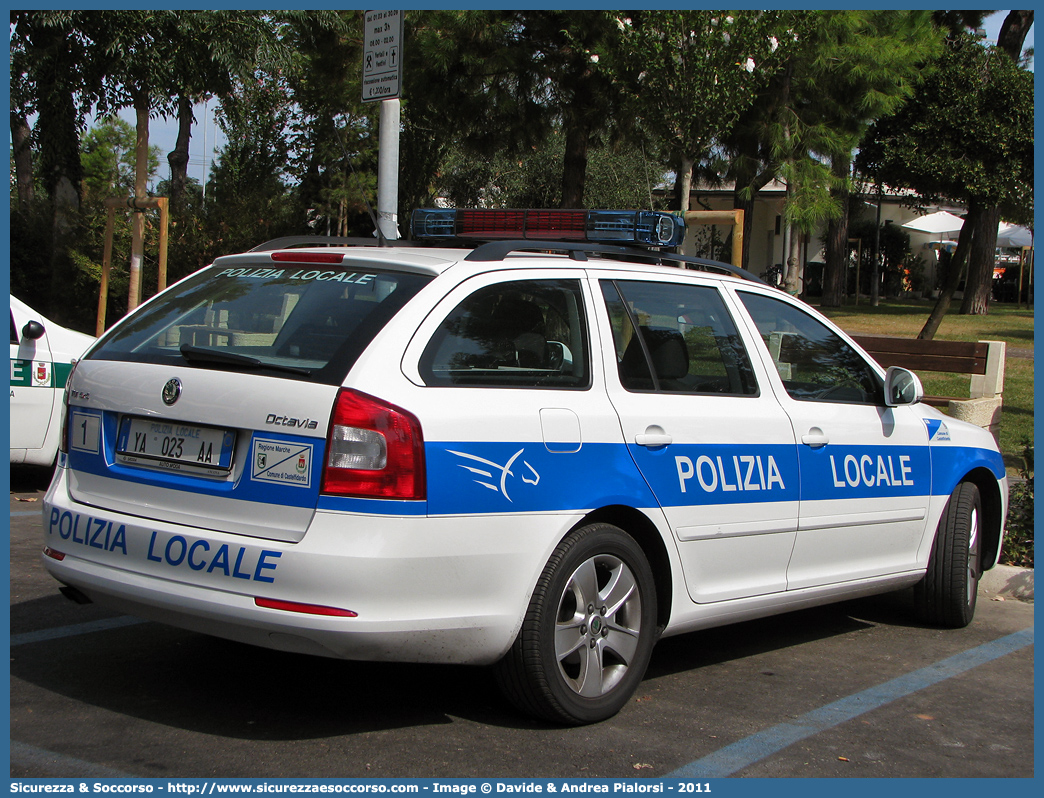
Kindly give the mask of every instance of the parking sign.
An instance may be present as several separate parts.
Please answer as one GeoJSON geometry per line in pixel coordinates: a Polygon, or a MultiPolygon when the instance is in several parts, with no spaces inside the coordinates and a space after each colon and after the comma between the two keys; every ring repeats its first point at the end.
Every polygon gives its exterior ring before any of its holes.
{"type": "Polygon", "coordinates": [[[402,53],[403,12],[399,10],[375,10],[364,12],[364,36],[362,101],[369,102],[398,98],[400,92],[402,53]]]}

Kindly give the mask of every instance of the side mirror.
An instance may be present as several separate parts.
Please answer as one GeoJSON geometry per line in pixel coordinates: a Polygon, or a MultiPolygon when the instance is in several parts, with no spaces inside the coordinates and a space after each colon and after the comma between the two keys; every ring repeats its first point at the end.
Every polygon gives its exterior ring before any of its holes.
{"type": "Polygon", "coordinates": [[[31,319],[22,329],[22,334],[24,338],[31,340],[37,340],[45,334],[45,327],[39,322],[31,319]]]}
{"type": "Polygon", "coordinates": [[[919,402],[924,396],[923,386],[916,374],[907,369],[895,366],[891,366],[887,369],[885,381],[885,401],[888,406],[910,405],[919,402]]]}

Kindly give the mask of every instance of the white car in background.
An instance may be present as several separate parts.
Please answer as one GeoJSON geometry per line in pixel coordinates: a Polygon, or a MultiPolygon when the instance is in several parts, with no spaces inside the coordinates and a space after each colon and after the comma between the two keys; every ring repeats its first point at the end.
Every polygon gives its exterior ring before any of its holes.
{"type": "Polygon", "coordinates": [[[10,367],[10,462],[49,466],[55,462],[60,436],[63,391],[73,363],[95,339],[90,336],[65,328],[46,318],[13,296],[10,296],[11,324],[10,367]]]}

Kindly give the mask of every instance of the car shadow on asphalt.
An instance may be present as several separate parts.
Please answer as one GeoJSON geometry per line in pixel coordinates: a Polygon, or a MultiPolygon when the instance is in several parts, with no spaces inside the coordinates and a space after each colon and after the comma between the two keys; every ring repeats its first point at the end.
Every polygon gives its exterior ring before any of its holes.
{"type": "MultiPolygon", "coordinates": [[[[11,676],[69,699],[151,722],[222,737],[276,741],[303,740],[451,723],[458,718],[489,726],[506,728],[557,729],[555,725],[522,716],[499,694],[491,668],[427,664],[352,662],[270,650],[148,622],[130,626],[14,646],[11,653],[11,676]]],[[[701,668],[858,631],[880,623],[903,622],[903,601],[876,597],[681,635],[661,641],[654,651],[646,679],[701,668]]],[[[12,632],[38,627],[42,616],[68,625],[70,607],[63,598],[47,597],[12,606],[12,632]]],[[[75,609],[81,623],[103,617],[106,611],[91,606],[75,609]]],[[[17,691],[12,692],[12,711],[16,714],[17,691]]]]}
{"type": "MultiPolygon", "coordinates": [[[[221,737],[277,741],[304,740],[412,727],[453,723],[454,717],[505,727],[533,726],[502,699],[489,668],[400,663],[352,662],[271,650],[147,622],[76,636],[17,645],[11,649],[11,676],[68,699],[146,721],[221,737]]],[[[35,608],[12,608],[15,617],[32,617],[35,608]]],[[[17,714],[18,690],[12,690],[12,710],[17,714]]]]}

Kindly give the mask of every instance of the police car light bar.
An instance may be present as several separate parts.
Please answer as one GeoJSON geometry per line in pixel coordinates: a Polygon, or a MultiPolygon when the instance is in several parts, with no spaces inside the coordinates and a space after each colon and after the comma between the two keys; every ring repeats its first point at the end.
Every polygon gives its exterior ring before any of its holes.
{"type": "Polygon", "coordinates": [[[529,240],[578,241],[640,245],[654,247],[671,247],[679,245],[684,240],[685,226],[681,218],[668,213],[647,211],[602,210],[511,210],[436,209],[416,209],[410,222],[414,239],[439,240],[465,239],[472,240],[529,240]]]}

